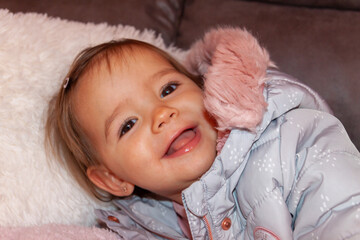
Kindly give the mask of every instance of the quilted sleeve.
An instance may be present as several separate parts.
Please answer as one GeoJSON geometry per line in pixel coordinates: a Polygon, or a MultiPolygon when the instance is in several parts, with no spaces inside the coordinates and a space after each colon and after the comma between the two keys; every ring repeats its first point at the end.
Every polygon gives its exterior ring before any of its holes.
{"type": "Polygon", "coordinates": [[[299,109],[285,114],[286,122],[281,128],[282,148],[282,160],[290,159],[295,154],[295,163],[294,167],[295,177],[292,182],[287,186],[290,190],[286,201],[292,217],[293,239],[360,239],[360,154],[350,140],[341,123],[331,115],[320,111],[305,109],[299,109]],[[298,143],[296,149],[292,149],[286,147],[294,138],[298,143]]]}

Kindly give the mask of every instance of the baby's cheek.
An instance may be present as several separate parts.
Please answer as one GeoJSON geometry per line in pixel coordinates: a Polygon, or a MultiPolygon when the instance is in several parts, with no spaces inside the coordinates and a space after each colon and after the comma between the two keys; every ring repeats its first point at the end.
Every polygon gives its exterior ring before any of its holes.
{"type": "Polygon", "coordinates": [[[192,103],[191,106],[202,109],[205,109],[204,106],[203,96],[201,90],[200,92],[195,90],[191,93],[187,94],[188,95],[183,98],[188,100],[187,101],[192,103]]]}

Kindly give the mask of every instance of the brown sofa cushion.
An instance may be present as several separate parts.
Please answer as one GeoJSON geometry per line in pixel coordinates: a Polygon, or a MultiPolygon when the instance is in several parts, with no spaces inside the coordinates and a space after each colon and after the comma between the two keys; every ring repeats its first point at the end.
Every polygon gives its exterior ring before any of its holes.
{"type": "Polygon", "coordinates": [[[98,23],[105,22],[111,25],[115,25],[120,24],[133,26],[140,30],[147,28],[152,29],[161,34],[167,44],[174,42],[176,35],[178,26],[182,12],[183,4],[184,0],[149,0],[145,1],[141,0],[94,0],[90,1],[86,0],[54,0],[50,1],[38,0],[27,1],[19,0],[0,0],[0,8],[6,8],[13,12],[31,12],[46,13],[50,16],[59,17],[70,20],[74,20],[84,22],[91,22],[98,23]]]}
{"type": "Polygon", "coordinates": [[[261,0],[258,2],[278,3],[278,4],[291,5],[301,6],[310,7],[331,8],[338,9],[359,10],[360,10],[360,1],[356,0],[320,0],[322,1],[316,0],[290,0],[292,1],[286,0],[261,0]]]}
{"type": "Polygon", "coordinates": [[[356,146],[360,149],[360,113],[358,105],[360,101],[360,24],[360,11],[342,11],[326,9],[308,8],[254,2],[231,0],[192,0],[185,4],[184,16],[180,27],[177,45],[183,48],[188,48],[192,42],[202,36],[204,31],[214,26],[233,25],[245,27],[253,33],[268,50],[272,59],[282,71],[294,76],[313,88],[328,102],[334,113],[343,123],[356,146]]]}

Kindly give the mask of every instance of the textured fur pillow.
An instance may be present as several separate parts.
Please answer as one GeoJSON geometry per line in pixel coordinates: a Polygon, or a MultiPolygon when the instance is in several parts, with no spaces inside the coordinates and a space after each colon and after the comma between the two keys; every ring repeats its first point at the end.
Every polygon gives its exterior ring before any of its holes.
{"type": "Polygon", "coordinates": [[[105,24],[87,24],[51,18],[38,14],[13,14],[3,8],[0,12],[0,226],[26,226],[53,223],[87,225],[92,225],[95,221],[94,208],[103,207],[109,207],[95,200],[79,188],[77,184],[64,169],[57,165],[50,167],[47,162],[44,146],[44,126],[48,101],[58,89],[75,55],[85,47],[118,38],[134,38],[149,42],[166,50],[179,58],[183,57],[183,52],[175,48],[165,48],[163,40],[152,31],[141,32],[130,26],[109,26],[105,24]]]}

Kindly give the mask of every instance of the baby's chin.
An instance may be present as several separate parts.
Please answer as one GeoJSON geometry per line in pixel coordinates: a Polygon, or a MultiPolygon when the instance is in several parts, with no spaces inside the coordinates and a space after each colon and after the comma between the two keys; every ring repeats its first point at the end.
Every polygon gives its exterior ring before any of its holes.
{"type": "Polygon", "coordinates": [[[195,162],[192,166],[191,168],[192,170],[191,174],[192,173],[189,177],[190,182],[189,186],[194,182],[195,182],[201,179],[202,176],[207,173],[213,164],[214,161],[216,156],[216,152],[214,150],[214,154],[212,155],[207,156],[205,159],[203,157],[202,161],[195,162]]]}

